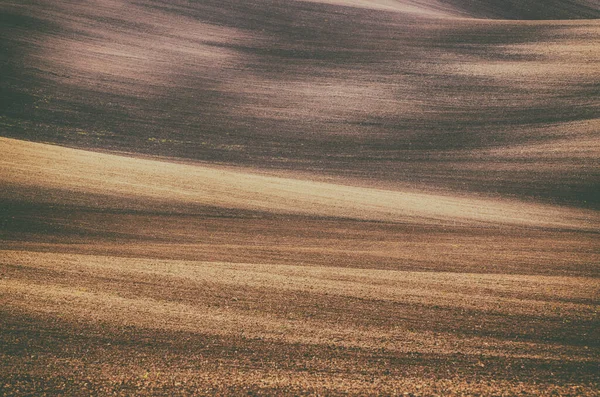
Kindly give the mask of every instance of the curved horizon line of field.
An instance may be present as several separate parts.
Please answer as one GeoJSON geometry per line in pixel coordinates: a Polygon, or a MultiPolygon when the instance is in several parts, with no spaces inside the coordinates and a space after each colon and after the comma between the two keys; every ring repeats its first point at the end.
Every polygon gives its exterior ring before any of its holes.
{"type": "Polygon", "coordinates": [[[551,0],[530,0],[526,1],[504,0],[467,1],[461,0],[331,0],[302,0],[309,2],[370,9],[392,11],[403,13],[420,15],[433,18],[468,19],[505,19],[528,20],[554,20],[598,18],[600,13],[592,0],[573,0],[569,1],[551,0]]]}
{"type": "Polygon", "coordinates": [[[415,190],[388,190],[346,185],[344,180],[332,183],[287,177],[279,177],[195,164],[184,164],[114,155],[4,138],[0,138],[0,149],[4,154],[0,162],[0,182],[13,192],[5,192],[5,199],[19,199],[25,201],[56,204],[81,204],[101,208],[107,204],[87,202],[86,195],[97,195],[111,197],[123,208],[139,205],[155,208],[168,204],[181,210],[191,206],[206,206],[280,214],[288,214],[376,221],[433,224],[496,225],[505,225],[598,231],[599,220],[597,212],[522,201],[462,194],[444,194],[415,190]]]}

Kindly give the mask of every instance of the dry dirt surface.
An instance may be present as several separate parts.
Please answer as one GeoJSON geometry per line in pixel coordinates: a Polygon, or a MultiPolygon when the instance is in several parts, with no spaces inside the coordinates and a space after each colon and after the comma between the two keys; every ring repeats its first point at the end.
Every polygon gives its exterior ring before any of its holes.
{"type": "Polygon", "coordinates": [[[0,10],[0,396],[210,395],[599,396],[600,387],[600,6],[596,0],[51,0],[1,1],[0,10]]]}

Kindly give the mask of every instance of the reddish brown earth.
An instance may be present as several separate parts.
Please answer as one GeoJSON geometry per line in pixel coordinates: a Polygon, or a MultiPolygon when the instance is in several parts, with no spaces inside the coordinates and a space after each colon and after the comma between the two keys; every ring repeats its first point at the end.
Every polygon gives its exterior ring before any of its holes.
{"type": "Polygon", "coordinates": [[[599,395],[600,134],[600,7],[592,0],[541,1],[443,0],[69,1],[30,0],[0,4],[0,395],[599,395]]]}

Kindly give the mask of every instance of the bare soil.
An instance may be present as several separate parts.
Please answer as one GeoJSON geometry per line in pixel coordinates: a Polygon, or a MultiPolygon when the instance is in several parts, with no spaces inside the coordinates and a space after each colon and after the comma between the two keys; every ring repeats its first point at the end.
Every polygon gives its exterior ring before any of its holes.
{"type": "Polygon", "coordinates": [[[34,0],[0,4],[0,396],[51,395],[374,395],[597,396],[600,392],[600,308],[599,119],[600,8],[593,1],[341,0],[98,1],[86,2],[34,0]]]}

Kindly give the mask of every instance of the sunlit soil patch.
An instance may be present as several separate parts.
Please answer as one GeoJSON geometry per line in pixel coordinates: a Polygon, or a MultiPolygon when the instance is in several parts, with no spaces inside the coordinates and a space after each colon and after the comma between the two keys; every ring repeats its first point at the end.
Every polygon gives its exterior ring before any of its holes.
{"type": "Polygon", "coordinates": [[[102,256],[2,251],[0,255],[0,298],[3,315],[1,337],[7,348],[2,351],[4,394],[11,395],[34,390],[87,390],[107,392],[160,394],[173,391],[235,394],[245,390],[256,393],[400,394],[407,392],[419,395],[510,392],[538,394],[593,395],[598,345],[597,299],[600,287],[596,278],[416,272],[296,266],[123,258],[102,256]]]}

